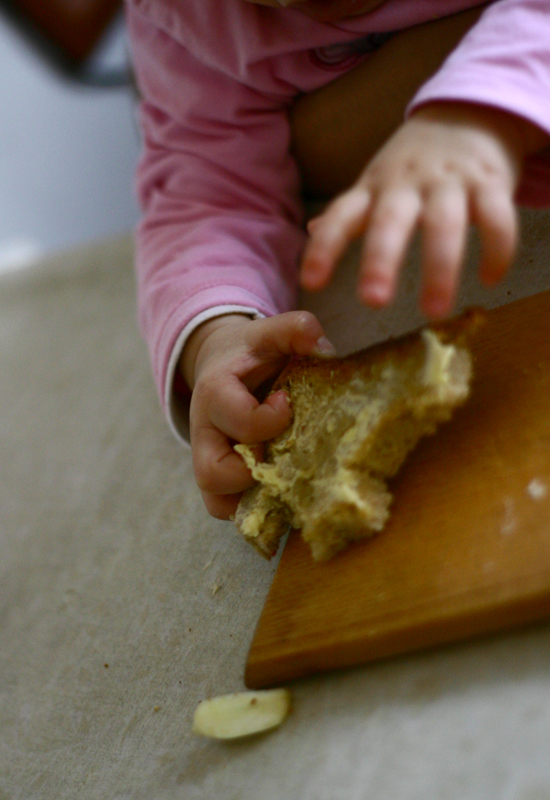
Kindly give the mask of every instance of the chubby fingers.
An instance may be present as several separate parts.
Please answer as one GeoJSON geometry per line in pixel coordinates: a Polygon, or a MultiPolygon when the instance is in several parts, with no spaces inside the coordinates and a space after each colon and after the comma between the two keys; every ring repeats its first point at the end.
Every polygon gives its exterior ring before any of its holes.
{"type": "Polygon", "coordinates": [[[209,405],[208,423],[231,440],[246,444],[255,444],[272,438],[281,433],[290,422],[291,414],[288,397],[282,390],[268,397],[265,402],[261,403],[247,391],[245,386],[235,377],[231,376],[221,391],[211,398],[209,405]]]}
{"type": "Polygon", "coordinates": [[[472,220],[478,229],[481,242],[481,260],[479,271],[481,281],[488,286],[493,286],[504,277],[512,261],[518,242],[518,221],[517,212],[510,192],[493,190],[484,187],[479,189],[472,198],[472,220]]]}
{"type": "Polygon", "coordinates": [[[293,355],[304,356],[308,355],[327,356],[335,355],[335,349],[325,336],[321,325],[317,319],[312,313],[305,311],[293,311],[256,321],[246,330],[245,337],[248,347],[257,359],[265,364],[267,370],[273,372],[272,367],[274,362],[284,363],[284,358],[293,355]]]}
{"type": "Polygon", "coordinates": [[[410,187],[405,186],[389,188],[378,197],[372,208],[362,253],[358,285],[358,296],[361,301],[374,307],[386,305],[394,297],[400,267],[418,221],[421,210],[421,199],[419,193],[410,187]]]}
{"type": "Polygon", "coordinates": [[[229,495],[220,495],[202,491],[201,493],[205,507],[209,514],[216,519],[227,520],[231,518],[235,515],[241,497],[241,493],[229,495]]]}
{"type": "Polygon", "coordinates": [[[200,364],[191,400],[190,416],[193,463],[196,480],[208,510],[214,517],[227,518],[234,512],[241,493],[254,482],[242,458],[233,451],[234,441],[258,446],[258,458],[261,458],[261,443],[282,433],[291,421],[291,410],[287,395],[281,391],[271,394],[261,404],[252,394],[258,386],[280,369],[288,355],[334,355],[335,351],[324,335],[322,327],[313,314],[302,312],[290,312],[266,319],[250,321],[228,337],[220,327],[211,333],[211,344],[200,364]]]}
{"type": "Polygon", "coordinates": [[[466,189],[459,181],[438,184],[427,194],[422,215],[422,283],[420,304],[423,312],[429,317],[436,318],[445,316],[451,311],[458,287],[466,245],[469,216],[469,201],[466,189]]]}
{"type": "Polygon", "coordinates": [[[224,385],[219,387],[197,384],[192,398],[191,421],[191,439],[195,477],[209,513],[219,518],[227,518],[234,512],[241,493],[252,485],[254,481],[242,458],[233,449],[232,442],[239,441],[256,444],[272,437],[283,431],[290,421],[291,414],[287,396],[282,392],[269,396],[264,403],[259,403],[235,377],[231,376],[224,385]]]}
{"type": "Polygon", "coordinates": [[[514,256],[518,238],[517,214],[511,194],[501,185],[468,187],[457,182],[439,185],[427,196],[421,222],[423,234],[423,278],[421,294],[421,307],[426,315],[433,318],[442,317],[451,311],[458,287],[464,256],[470,220],[477,228],[481,239],[482,256],[479,272],[482,282],[488,286],[493,286],[504,277],[514,256]]]}
{"type": "Polygon", "coordinates": [[[422,229],[422,271],[421,308],[426,315],[433,318],[443,317],[451,311],[456,295],[465,252],[470,219],[479,230],[482,247],[480,278],[487,285],[494,285],[504,276],[514,255],[518,237],[517,214],[510,193],[490,187],[472,187],[458,180],[433,183],[423,188],[396,184],[377,194],[364,193],[362,206],[356,188],[338,198],[311,226],[311,239],[304,258],[301,281],[305,287],[313,290],[323,288],[329,281],[337,261],[353,239],[364,233],[358,283],[358,298],[371,307],[384,307],[394,298],[402,263],[416,228],[422,229]]]}
{"type": "Polygon", "coordinates": [[[366,226],[371,202],[370,192],[363,186],[357,185],[334,200],[321,216],[311,221],[308,227],[310,238],[305,248],[300,271],[300,281],[303,288],[312,291],[318,291],[327,285],[338,261],[352,241],[360,235],[366,226]]]}

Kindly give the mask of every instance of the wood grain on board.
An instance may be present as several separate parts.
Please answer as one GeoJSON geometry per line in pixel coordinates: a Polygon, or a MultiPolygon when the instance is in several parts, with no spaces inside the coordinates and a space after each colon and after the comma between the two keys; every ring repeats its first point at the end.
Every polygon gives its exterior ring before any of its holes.
{"type": "Polygon", "coordinates": [[[488,312],[488,321],[475,335],[472,345],[475,372],[471,399],[436,434],[423,440],[391,483],[394,501],[390,520],[382,533],[352,546],[327,563],[315,563],[297,532],[290,535],[257,627],[247,660],[245,682],[250,687],[269,686],[320,671],[344,667],[518,625],[550,616],[550,291],[488,312]]]}

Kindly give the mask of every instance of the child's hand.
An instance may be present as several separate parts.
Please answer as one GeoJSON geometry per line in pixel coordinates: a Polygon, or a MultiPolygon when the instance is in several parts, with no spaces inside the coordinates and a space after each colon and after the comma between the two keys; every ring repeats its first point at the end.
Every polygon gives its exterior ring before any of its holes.
{"type": "Polygon", "coordinates": [[[449,312],[452,307],[459,280],[469,223],[478,227],[482,246],[480,278],[487,285],[495,284],[504,276],[514,255],[518,233],[513,197],[524,156],[547,143],[542,131],[524,120],[496,109],[467,104],[439,103],[422,108],[397,130],[368,165],[356,183],[332,202],[323,214],[309,224],[310,239],[301,266],[301,282],[305,289],[320,290],[328,284],[337,262],[353,239],[363,236],[364,242],[358,282],[358,297],[363,302],[374,307],[387,305],[395,294],[400,267],[415,229],[420,226],[423,236],[421,309],[430,317],[440,317],[449,312]]]}
{"type": "Polygon", "coordinates": [[[190,418],[191,441],[195,476],[207,509],[212,516],[227,520],[235,511],[242,492],[254,482],[242,458],[232,449],[233,442],[259,444],[281,433],[291,421],[291,412],[285,392],[276,392],[260,404],[252,394],[264,381],[278,373],[289,355],[332,355],[335,351],[325,338],[320,324],[312,314],[301,311],[254,321],[243,315],[228,315],[206,322],[196,330],[185,347],[180,363],[185,378],[192,391],[190,418]]]}

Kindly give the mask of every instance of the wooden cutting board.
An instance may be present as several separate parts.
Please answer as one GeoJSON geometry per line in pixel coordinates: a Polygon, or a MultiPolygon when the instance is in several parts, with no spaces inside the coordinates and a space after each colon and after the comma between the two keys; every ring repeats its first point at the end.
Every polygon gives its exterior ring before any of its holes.
{"type": "Polygon", "coordinates": [[[480,328],[472,344],[475,372],[471,399],[435,435],[422,440],[391,485],[394,501],[390,520],[382,534],[351,546],[328,563],[315,563],[299,535],[293,531],[289,537],[254,636],[246,665],[245,684],[252,688],[266,687],[320,671],[348,666],[550,617],[550,291],[488,312],[488,323],[480,328]]]}

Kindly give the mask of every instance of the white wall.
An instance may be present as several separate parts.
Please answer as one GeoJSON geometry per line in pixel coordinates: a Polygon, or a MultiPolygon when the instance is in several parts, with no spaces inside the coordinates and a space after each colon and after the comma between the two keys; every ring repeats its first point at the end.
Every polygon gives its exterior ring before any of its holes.
{"type": "MultiPolygon", "coordinates": [[[[4,17],[0,16],[0,270],[9,268],[39,252],[46,253],[117,234],[132,228],[138,218],[133,192],[133,173],[139,149],[139,138],[135,123],[132,93],[129,88],[106,89],[79,87],[66,81],[43,60],[4,17]]],[[[107,62],[123,58],[125,45],[122,25],[117,25],[110,33],[100,55],[107,62]]]]}

